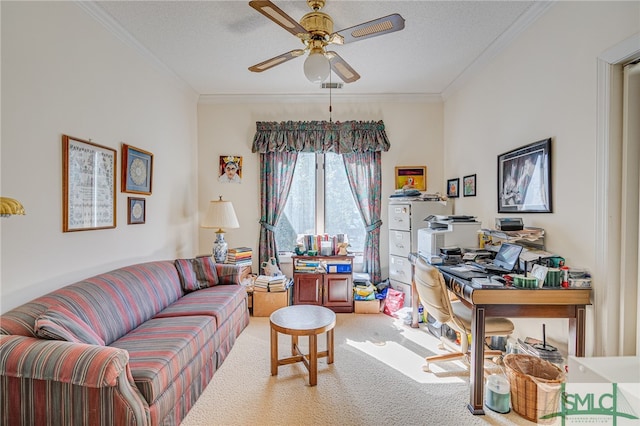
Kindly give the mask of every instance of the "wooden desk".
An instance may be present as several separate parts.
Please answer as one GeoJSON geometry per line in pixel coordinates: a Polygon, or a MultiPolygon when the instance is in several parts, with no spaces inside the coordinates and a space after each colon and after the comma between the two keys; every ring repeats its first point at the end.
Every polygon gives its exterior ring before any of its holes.
{"type": "MultiPolygon", "coordinates": [[[[472,335],[470,373],[470,401],[468,408],[474,414],[484,414],[483,403],[484,367],[485,317],[498,317],[515,318],[519,317],[534,318],[569,318],[569,355],[585,357],[585,333],[586,305],[590,305],[591,288],[552,288],[528,289],[511,287],[480,289],[473,288],[470,282],[442,272],[447,286],[460,300],[472,309],[472,335]]],[[[412,327],[418,327],[418,297],[413,278],[416,256],[411,254],[412,266],[412,327]]]]}

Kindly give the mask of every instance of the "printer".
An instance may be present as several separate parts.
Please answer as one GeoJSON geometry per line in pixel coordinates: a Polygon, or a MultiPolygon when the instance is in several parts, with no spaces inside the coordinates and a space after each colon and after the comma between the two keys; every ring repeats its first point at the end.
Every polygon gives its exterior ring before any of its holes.
{"type": "Polygon", "coordinates": [[[471,248],[478,247],[478,233],[481,229],[481,223],[477,221],[473,220],[456,221],[456,220],[447,219],[438,221],[441,226],[418,229],[418,254],[424,258],[429,260],[440,255],[440,249],[448,247],[471,248]]]}

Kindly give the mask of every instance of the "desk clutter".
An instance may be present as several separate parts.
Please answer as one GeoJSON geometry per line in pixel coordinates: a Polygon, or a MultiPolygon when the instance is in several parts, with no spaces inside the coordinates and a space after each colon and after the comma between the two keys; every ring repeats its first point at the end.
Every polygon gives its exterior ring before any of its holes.
{"type": "Polygon", "coordinates": [[[418,230],[418,255],[430,263],[460,278],[474,282],[474,288],[484,288],[503,285],[509,287],[533,289],[538,288],[591,288],[591,276],[588,270],[582,267],[567,265],[564,257],[546,251],[545,242],[545,229],[525,226],[521,218],[496,218],[495,229],[484,229],[474,216],[431,216],[425,219],[429,227],[418,230]],[[515,250],[504,250],[508,248],[518,247],[519,252],[512,258],[515,250]],[[497,264],[501,268],[491,268],[497,264]]]}

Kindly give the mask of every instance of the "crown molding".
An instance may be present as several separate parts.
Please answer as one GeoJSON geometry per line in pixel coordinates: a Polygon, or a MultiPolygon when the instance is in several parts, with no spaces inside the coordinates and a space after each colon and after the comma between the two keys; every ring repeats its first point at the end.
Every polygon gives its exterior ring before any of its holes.
{"type": "MultiPolygon", "coordinates": [[[[328,91],[322,94],[265,94],[261,95],[249,94],[216,94],[200,95],[198,104],[234,104],[277,103],[326,103],[330,100],[328,91]]],[[[441,95],[436,94],[339,94],[332,93],[331,98],[331,102],[335,104],[346,103],[372,103],[376,102],[383,103],[441,103],[443,100],[441,95]]]]}
{"type": "Polygon", "coordinates": [[[551,8],[555,4],[556,0],[551,1],[535,1],[533,5],[529,8],[504,32],[489,46],[466,68],[461,73],[458,77],[454,79],[450,85],[441,93],[444,100],[448,99],[454,92],[470,79],[486,64],[493,59],[515,40],[517,36],[523,32],[534,22],[551,8]]]}
{"type": "Polygon", "coordinates": [[[76,5],[102,25],[120,40],[133,49],[152,64],[156,68],[161,72],[173,79],[178,83],[180,87],[192,93],[197,93],[195,90],[154,54],[143,45],[130,33],[123,27],[109,14],[94,1],[72,0],[76,5]]]}

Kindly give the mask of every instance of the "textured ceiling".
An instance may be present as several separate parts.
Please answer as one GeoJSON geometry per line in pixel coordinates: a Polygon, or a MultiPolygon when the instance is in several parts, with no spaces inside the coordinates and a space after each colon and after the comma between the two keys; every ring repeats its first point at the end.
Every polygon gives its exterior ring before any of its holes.
{"type": "MultiPolygon", "coordinates": [[[[86,3],[83,7],[120,37],[172,72],[201,95],[279,95],[323,93],[327,90],[306,81],[302,69],[305,57],[297,58],[261,73],[251,73],[247,68],[272,57],[303,46],[298,39],[250,7],[247,1],[101,1],[86,3]]],[[[340,46],[332,46],[361,76],[360,80],[343,86],[339,94],[352,95],[442,95],[504,46],[547,8],[550,3],[532,1],[358,1],[328,0],[323,10],[334,19],[334,31],[394,13],[400,13],[406,20],[404,30],[340,46]]],[[[284,11],[297,21],[310,10],[305,1],[273,1],[284,11]]],[[[341,81],[334,74],[331,81],[341,81]]]]}

